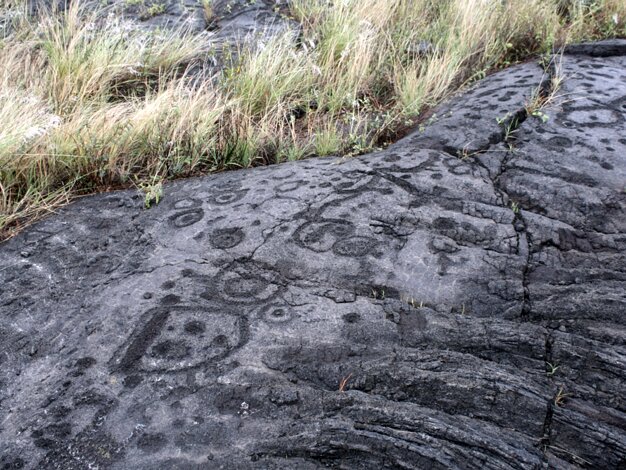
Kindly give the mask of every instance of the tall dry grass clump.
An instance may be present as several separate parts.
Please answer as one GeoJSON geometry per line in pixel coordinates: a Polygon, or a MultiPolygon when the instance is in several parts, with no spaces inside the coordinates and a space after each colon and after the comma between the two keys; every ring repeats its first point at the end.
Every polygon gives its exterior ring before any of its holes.
{"type": "Polygon", "coordinates": [[[90,11],[73,1],[67,11],[50,11],[38,17],[29,17],[22,2],[6,0],[0,3],[0,230],[6,235],[76,194],[132,185],[153,191],[163,180],[196,174],[320,155],[361,153],[382,144],[452,92],[492,70],[557,48],[569,41],[626,35],[626,3],[621,0],[354,0],[290,0],[290,14],[302,25],[301,35],[291,31],[223,51],[224,69],[210,77],[202,62],[212,45],[206,36],[191,35],[182,30],[149,32],[104,10],[90,11]]]}

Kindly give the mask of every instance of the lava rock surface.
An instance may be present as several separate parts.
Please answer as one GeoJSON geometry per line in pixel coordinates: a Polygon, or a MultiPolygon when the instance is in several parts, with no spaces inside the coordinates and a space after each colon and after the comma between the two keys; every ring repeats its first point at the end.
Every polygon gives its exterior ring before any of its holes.
{"type": "MultiPolygon", "coordinates": [[[[89,15],[96,11],[98,20],[111,21],[118,23],[121,19],[127,26],[131,23],[135,26],[147,30],[176,30],[194,33],[209,31],[218,38],[232,42],[238,42],[250,35],[255,35],[257,40],[262,36],[285,30],[286,23],[295,27],[295,22],[289,20],[286,14],[286,3],[282,0],[210,0],[206,4],[201,0],[103,0],[82,3],[82,13],[89,15]]],[[[27,0],[29,14],[49,14],[49,12],[67,9],[73,4],[64,0],[27,0]]]]}
{"type": "Polygon", "coordinates": [[[128,190],[83,198],[0,245],[0,469],[31,469],[380,468],[432,469],[623,468],[626,464],[625,364],[626,358],[626,61],[623,40],[569,49],[558,65],[522,64],[496,74],[440,107],[429,124],[383,151],[353,159],[321,158],[168,183],[161,204],[144,211],[141,196],[128,190]],[[559,69],[565,77],[550,106],[529,114],[526,106],[534,92],[547,95],[559,69]]]}

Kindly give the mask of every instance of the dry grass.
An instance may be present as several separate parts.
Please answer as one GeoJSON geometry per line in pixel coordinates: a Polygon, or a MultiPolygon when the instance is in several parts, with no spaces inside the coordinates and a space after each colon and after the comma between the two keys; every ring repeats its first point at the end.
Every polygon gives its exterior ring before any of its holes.
{"type": "MultiPolygon", "coordinates": [[[[553,49],[569,41],[626,35],[626,4],[621,0],[599,0],[592,2],[553,0],[502,1],[498,0],[291,0],[291,15],[303,25],[302,38],[291,32],[251,46],[240,46],[219,77],[199,82],[192,73],[209,46],[207,40],[176,31],[149,34],[116,18],[105,19],[103,11],[87,14],[76,1],[66,13],[50,12],[36,19],[19,13],[21,2],[4,0],[0,5],[0,230],[5,236],[76,194],[134,185],[145,190],[150,199],[157,199],[161,181],[183,176],[320,155],[361,153],[381,144],[455,90],[491,70],[553,49]]],[[[203,3],[207,16],[213,16],[210,0],[203,3]]]]}

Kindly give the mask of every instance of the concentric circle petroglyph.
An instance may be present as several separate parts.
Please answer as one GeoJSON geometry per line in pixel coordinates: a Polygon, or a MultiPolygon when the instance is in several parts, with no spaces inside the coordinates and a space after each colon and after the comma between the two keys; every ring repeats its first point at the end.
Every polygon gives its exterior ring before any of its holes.
{"type": "Polygon", "coordinates": [[[198,199],[194,198],[184,198],[176,201],[173,205],[174,208],[179,210],[183,209],[187,209],[199,207],[202,205],[202,201],[198,199]]]}
{"type": "Polygon", "coordinates": [[[276,272],[263,263],[248,263],[229,265],[220,271],[216,277],[209,281],[205,291],[201,297],[210,300],[219,300],[223,302],[235,304],[261,304],[274,298],[282,289],[282,282],[276,272]]]}
{"type": "Polygon", "coordinates": [[[190,209],[183,212],[179,212],[169,217],[169,221],[172,226],[176,228],[182,228],[190,226],[195,224],[201,220],[204,216],[204,211],[200,208],[196,208],[194,209],[190,209]]]}
{"type": "Polygon", "coordinates": [[[232,228],[223,228],[214,230],[210,236],[210,242],[213,247],[221,249],[228,249],[233,248],[241,243],[245,237],[244,231],[238,227],[232,228]]]}
{"type": "Polygon", "coordinates": [[[232,204],[239,201],[245,197],[248,191],[249,190],[234,190],[230,191],[224,191],[216,192],[210,197],[209,202],[219,205],[227,205],[232,204]]]}
{"type": "Polygon", "coordinates": [[[287,305],[279,304],[271,304],[264,307],[261,311],[261,317],[266,323],[271,324],[285,324],[290,322],[294,317],[294,313],[291,307],[287,305]]]}

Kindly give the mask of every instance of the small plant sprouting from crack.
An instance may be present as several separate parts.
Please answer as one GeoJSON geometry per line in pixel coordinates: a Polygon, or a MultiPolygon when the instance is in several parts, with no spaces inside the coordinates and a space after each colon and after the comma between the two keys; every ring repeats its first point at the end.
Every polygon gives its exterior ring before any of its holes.
{"type": "Polygon", "coordinates": [[[564,406],[566,399],[572,394],[565,393],[564,387],[560,385],[559,389],[554,398],[554,405],[558,407],[562,407],[563,404],[564,406]]]}
{"type": "Polygon", "coordinates": [[[531,114],[531,115],[537,118],[541,119],[542,122],[545,123],[549,121],[549,116],[541,111],[537,110],[531,114]]]}
{"type": "Polygon", "coordinates": [[[382,287],[379,291],[378,289],[372,288],[372,297],[375,299],[380,300],[384,300],[386,296],[385,289],[383,288],[382,287]]]}
{"type": "Polygon", "coordinates": [[[503,130],[503,141],[509,145],[509,147],[512,147],[512,142],[514,139],[514,135],[517,130],[521,124],[525,119],[526,116],[519,112],[513,114],[509,112],[505,116],[501,117],[496,117],[496,121],[503,130]]]}
{"type": "Polygon", "coordinates": [[[496,121],[498,124],[498,125],[502,126],[510,119],[511,115],[511,113],[507,113],[505,116],[501,117],[496,117],[496,121]]]}
{"type": "Polygon", "coordinates": [[[520,210],[519,204],[517,202],[513,201],[511,203],[511,210],[512,210],[514,214],[519,214],[520,210]]]}
{"type": "Polygon", "coordinates": [[[559,365],[553,364],[549,362],[547,362],[546,365],[546,374],[548,377],[552,377],[560,367],[559,365]]]}
{"type": "Polygon", "coordinates": [[[162,14],[166,12],[166,7],[165,3],[156,3],[143,10],[138,17],[142,20],[147,20],[154,17],[162,14]]]}
{"type": "Polygon", "coordinates": [[[560,89],[565,78],[562,69],[562,52],[557,58],[553,57],[549,59],[544,59],[542,64],[548,75],[548,80],[544,78],[538,87],[534,89],[524,107],[528,116],[532,116],[538,118],[544,123],[548,122],[549,116],[545,113],[542,110],[556,103],[558,97],[557,93],[560,89]]]}
{"type": "Polygon", "coordinates": [[[514,113],[509,112],[505,116],[496,118],[497,123],[503,128],[503,140],[512,148],[516,132],[520,126],[527,118],[531,116],[541,120],[544,124],[551,118],[542,110],[556,103],[558,97],[557,92],[559,91],[564,80],[561,63],[562,59],[562,54],[557,58],[553,57],[549,59],[544,60],[543,66],[546,71],[540,84],[532,91],[531,95],[526,102],[523,108],[514,113]]]}
{"type": "Polygon", "coordinates": [[[462,149],[457,151],[457,156],[462,160],[467,160],[475,155],[479,154],[481,152],[470,152],[469,147],[471,145],[471,141],[470,143],[465,144],[463,148],[462,149]]]}
{"type": "Polygon", "coordinates": [[[344,393],[345,392],[348,381],[349,381],[353,374],[351,373],[341,379],[338,390],[340,393],[344,393]]]}
{"type": "Polygon", "coordinates": [[[142,182],[138,183],[138,187],[144,194],[144,208],[149,209],[154,202],[154,205],[158,205],[162,197],[162,180],[158,179],[155,175],[150,182],[142,182]]]}
{"type": "MultiPolygon", "coordinates": [[[[420,133],[424,132],[428,127],[435,123],[439,121],[439,116],[435,113],[433,113],[427,120],[427,121],[420,124],[419,123],[418,129],[420,133]]],[[[451,112],[447,114],[451,115],[451,112]]]]}
{"type": "Polygon", "coordinates": [[[203,14],[205,21],[206,25],[212,25],[216,21],[215,12],[213,6],[213,0],[201,0],[202,10],[203,8],[203,14]]]}

